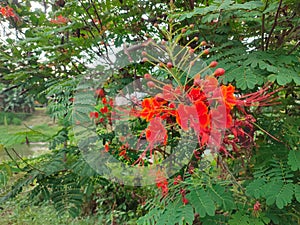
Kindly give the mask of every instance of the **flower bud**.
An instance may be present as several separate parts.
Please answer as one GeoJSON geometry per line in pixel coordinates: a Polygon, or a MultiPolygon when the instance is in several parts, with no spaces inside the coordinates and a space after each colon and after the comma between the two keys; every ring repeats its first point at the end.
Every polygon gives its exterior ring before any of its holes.
{"type": "Polygon", "coordinates": [[[192,54],[193,54],[195,50],[192,48],[190,48],[189,53],[192,54]]]}
{"type": "Polygon", "coordinates": [[[144,78],[147,79],[151,79],[152,76],[150,74],[146,73],[145,75],[144,73],[144,78]]]}
{"type": "Polygon", "coordinates": [[[216,61],[212,61],[209,65],[210,68],[213,68],[217,66],[218,64],[218,62],[216,61]]]}
{"type": "Polygon", "coordinates": [[[155,87],[155,83],[153,81],[149,81],[148,80],[147,85],[149,88],[154,88],[155,87]]]}
{"type": "Polygon", "coordinates": [[[206,55],[210,54],[209,53],[209,49],[206,49],[202,52],[206,55]]]}
{"type": "Polygon", "coordinates": [[[219,68],[215,70],[214,75],[216,77],[218,77],[224,75],[225,71],[223,68],[219,68]]]}
{"type": "Polygon", "coordinates": [[[167,64],[167,68],[169,68],[169,69],[173,67],[173,66],[172,62],[168,62],[167,64]]]}
{"type": "Polygon", "coordinates": [[[207,44],[207,42],[206,41],[202,41],[200,44],[200,46],[206,46],[207,44]]]}

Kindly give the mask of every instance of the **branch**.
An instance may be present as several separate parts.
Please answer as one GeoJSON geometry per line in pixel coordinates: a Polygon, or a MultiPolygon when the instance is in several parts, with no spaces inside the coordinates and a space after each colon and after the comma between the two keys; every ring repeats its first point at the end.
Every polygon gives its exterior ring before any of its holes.
{"type": "Polygon", "coordinates": [[[300,41],[298,41],[296,45],[287,53],[290,54],[297,49],[300,45],[300,41]]]}
{"type": "Polygon", "coordinates": [[[269,50],[268,49],[271,38],[271,36],[274,30],[277,25],[279,14],[281,8],[282,2],[284,0],[280,0],[277,10],[275,17],[274,22],[269,34],[266,42],[266,46],[265,50],[269,50]]]}

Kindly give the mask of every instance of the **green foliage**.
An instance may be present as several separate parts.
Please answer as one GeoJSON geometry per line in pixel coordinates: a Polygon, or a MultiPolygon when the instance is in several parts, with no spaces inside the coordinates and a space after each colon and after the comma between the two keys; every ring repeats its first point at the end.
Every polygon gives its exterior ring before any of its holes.
{"type": "Polygon", "coordinates": [[[200,189],[201,190],[197,190],[193,191],[187,195],[187,198],[190,199],[191,204],[194,206],[196,213],[197,213],[201,216],[199,217],[205,217],[206,215],[206,214],[210,216],[214,216],[215,212],[215,208],[214,203],[208,194],[204,190],[200,189]]]}
{"type": "Polygon", "coordinates": [[[294,190],[298,189],[294,187],[300,186],[297,184],[293,184],[293,176],[292,172],[288,167],[284,166],[281,162],[278,165],[276,162],[271,164],[271,168],[266,169],[266,168],[255,172],[254,175],[256,179],[249,184],[246,188],[246,195],[256,198],[266,198],[266,205],[271,205],[275,204],[280,209],[282,209],[288,205],[292,203],[292,200],[294,196],[294,190]]]}
{"type": "MultiPolygon", "coordinates": [[[[30,1],[25,0],[12,5],[21,20],[17,23],[0,15],[1,20],[7,20],[17,37],[7,35],[0,44],[0,83],[2,93],[5,86],[12,89],[5,92],[6,96],[0,108],[9,111],[30,111],[34,99],[41,99],[48,103],[48,113],[63,126],[55,135],[45,135],[42,129],[34,129],[12,135],[1,134],[1,143],[7,147],[26,142],[26,138],[50,142],[51,153],[34,159],[28,159],[0,164],[1,203],[6,202],[22,193],[30,193],[26,197],[26,201],[31,200],[29,206],[18,212],[25,220],[12,218],[16,223],[25,224],[34,216],[37,220],[43,216],[45,224],[64,224],[59,218],[84,216],[92,214],[99,216],[97,223],[104,224],[135,224],[138,217],[138,224],[232,224],[298,224],[299,218],[300,198],[299,172],[300,168],[299,139],[299,90],[300,79],[299,48],[299,2],[295,0],[273,1],[255,1],[207,0],[205,4],[195,1],[173,1],[175,6],[157,1],[143,2],[134,0],[126,1],[36,1],[46,5],[51,13],[45,14],[42,10],[30,11],[30,1]],[[153,24],[160,23],[161,18],[173,19],[179,22],[174,28],[180,28],[194,24],[194,29],[188,31],[179,43],[183,45],[196,37],[201,41],[206,40],[211,48],[206,61],[217,60],[226,71],[225,75],[218,80],[224,83],[233,83],[243,94],[259,88],[268,81],[276,82],[272,87],[275,91],[280,86],[285,86],[278,94],[280,105],[267,108],[256,106],[245,110],[255,116],[255,145],[238,151],[231,160],[215,155],[208,169],[203,171],[195,169],[193,174],[189,174],[189,168],[184,168],[181,175],[185,178],[182,184],[176,186],[169,183],[169,195],[163,198],[150,187],[136,188],[113,184],[96,173],[85,161],[74,140],[73,128],[74,122],[81,121],[91,110],[94,104],[86,93],[78,96],[78,114],[72,115],[74,93],[88,87],[77,87],[80,78],[92,72],[102,74],[103,69],[100,65],[94,70],[89,68],[110,52],[110,48],[119,47],[125,42],[144,41],[148,34],[158,40],[166,39],[160,31],[167,28],[168,24],[159,24],[158,28],[153,24]],[[50,221],[46,212],[36,213],[43,204],[49,204],[51,215],[55,215],[53,207],[61,217],[50,221]],[[69,23],[52,23],[60,15],[68,19],[69,23]],[[180,191],[183,187],[186,191],[187,205],[183,204],[180,191]],[[260,204],[258,211],[252,208],[257,200],[260,204]],[[65,6],[59,6],[59,2],[65,2],[65,6]],[[145,207],[140,207],[146,201],[145,207]]],[[[123,69],[110,77],[105,77],[104,87],[109,94],[115,93],[147,71],[147,65],[140,63],[123,69]]],[[[0,112],[0,124],[20,123],[19,120],[0,112]]],[[[100,133],[101,140],[111,140],[113,133],[106,130],[100,133]]],[[[145,125],[135,120],[134,131],[145,125]]],[[[199,53],[203,50],[196,49],[195,53],[199,53]]],[[[120,143],[112,143],[117,148],[120,143]]],[[[160,73],[159,78],[166,75],[160,73]]],[[[226,149],[231,153],[233,149],[226,149]]]]}
{"type": "Polygon", "coordinates": [[[255,216],[248,215],[243,212],[238,212],[237,214],[236,212],[228,222],[229,225],[248,225],[252,224],[263,225],[268,224],[270,223],[270,219],[268,218],[263,214],[262,214],[258,217],[253,217],[255,216]]]}
{"type": "Polygon", "coordinates": [[[300,170],[300,151],[292,150],[291,150],[288,155],[288,165],[290,165],[292,170],[295,171],[300,170]]]}

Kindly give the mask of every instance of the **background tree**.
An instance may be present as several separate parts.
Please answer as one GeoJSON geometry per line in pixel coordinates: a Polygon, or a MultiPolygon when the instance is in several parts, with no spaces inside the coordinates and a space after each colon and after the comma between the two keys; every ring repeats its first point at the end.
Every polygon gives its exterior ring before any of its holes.
{"type": "MultiPolygon", "coordinates": [[[[68,212],[75,217],[83,213],[94,213],[96,209],[104,215],[104,223],[136,223],[138,217],[144,214],[139,220],[138,224],[201,224],[260,224],[297,224],[299,217],[300,188],[298,179],[300,167],[299,134],[299,86],[300,82],[299,51],[299,2],[295,0],[237,1],[224,0],[204,1],[110,1],[100,2],[91,0],[65,1],[38,1],[41,9],[33,10],[30,1],[1,2],[1,24],[8,27],[0,45],[0,81],[11,89],[18,88],[35,97],[47,101],[49,114],[63,124],[63,128],[52,138],[50,144],[53,154],[44,156],[32,167],[24,166],[25,176],[16,182],[12,189],[2,195],[1,202],[17,195],[23,188],[32,183],[36,184],[29,194],[30,200],[39,202],[51,200],[60,214],[68,212]],[[166,38],[161,30],[166,29],[171,25],[168,21],[178,22],[175,28],[194,27],[187,30],[180,44],[185,46],[193,37],[198,37],[198,42],[191,44],[191,49],[205,40],[211,52],[204,58],[208,63],[216,59],[226,72],[219,82],[234,84],[244,94],[259,90],[269,81],[273,82],[273,90],[283,87],[279,93],[281,104],[265,108],[259,106],[246,109],[256,118],[254,139],[256,145],[246,146],[241,150],[248,153],[245,157],[225,161],[223,170],[212,165],[212,171],[195,170],[193,176],[184,171],[186,179],[178,185],[172,185],[170,197],[162,200],[157,189],[135,188],[113,184],[98,175],[87,165],[74,141],[72,130],[72,100],[79,78],[90,72],[90,67],[95,66],[95,62],[109,53],[110,49],[122,46],[124,42],[146,41],[150,36],[159,41],[166,38]],[[186,189],[186,197],[191,202],[185,205],[178,194],[182,189],[186,189]],[[142,209],[142,203],[149,198],[147,206],[142,209]],[[225,178],[221,181],[215,178],[220,174],[225,178]]],[[[141,64],[127,67],[110,77],[104,88],[118,90],[144,74],[146,65],[141,64]]]]}

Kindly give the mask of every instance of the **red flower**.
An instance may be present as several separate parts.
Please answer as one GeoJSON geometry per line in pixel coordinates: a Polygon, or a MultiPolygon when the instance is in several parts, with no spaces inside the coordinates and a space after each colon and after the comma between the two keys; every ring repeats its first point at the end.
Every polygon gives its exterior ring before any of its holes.
{"type": "Polygon", "coordinates": [[[222,85],[221,89],[222,91],[224,101],[226,106],[228,110],[231,110],[236,104],[236,99],[234,95],[235,89],[235,87],[230,84],[227,86],[222,85]]]}
{"type": "Polygon", "coordinates": [[[105,104],[107,104],[107,100],[104,96],[102,99],[102,103],[105,104]]]}
{"type": "Polygon", "coordinates": [[[203,90],[205,94],[207,94],[215,90],[219,85],[218,81],[215,77],[209,76],[207,76],[204,81],[203,84],[203,90]]]}
{"type": "Polygon", "coordinates": [[[216,129],[220,128],[221,129],[228,128],[230,127],[232,122],[232,118],[225,106],[220,105],[216,108],[214,108],[210,110],[210,119],[212,123],[212,127],[216,129]]]}
{"type": "Polygon", "coordinates": [[[109,104],[112,108],[114,104],[113,99],[109,99],[108,105],[109,104]]]}
{"type": "Polygon", "coordinates": [[[158,171],[156,175],[156,180],[155,178],[156,184],[156,186],[161,189],[163,197],[165,197],[168,193],[168,181],[164,175],[161,171],[158,171]]]}
{"type": "Polygon", "coordinates": [[[197,130],[199,127],[198,115],[197,114],[196,108],[194,105],[190,106],[184,105],[181,103],[178,106],[177,111],[176,120],[183,130],[186,131],[190,128],[189,127],[193,128],[197,130]]]}
{"type": "Polygon", "coordinates": [[[182,201],[184,205],[188,204],[189,201],[188,200],[186,197],[182,197],[182,201]]]}
{"type": "Polygon", "coordinates": [[[146,119],[146,121],[150,121],[156,114],[158,116],[161,112],[162,111],[161,106],[164,102],[159,102],[154,98],[147,98],[143,100],[142,104],[142,108],[143,108],[141,112],[140,113],[140,117],[146,119]]]}
{"type": "Polygon", "coordinates": [[[171,84],[166,84],[168,85],[164,85],[163,88],[163,99],[168,100],[166,101],[171,101],[175,99],[174,92],[173,88],[171,84]]]}
{"type": "Polygon", "coordinates": [[[101,98],[105,96],[104,90],[101,88],[102,89],[97,89],[95,92],[95,93],[98,98],[102,97],[101,98]]]}
{"type": "Polygon", "coordinates": [[[205,101],[206,97],[203,91],[202,92],[200,88],[192,88],[188,94],[189,99],[193,102],[199,100],[203,101],[204,99],[205,101]]]}
{"type": "Polygon", "coordinates": [[[173,184],[175,185],[179,184],[182,180],[182,179],[181,175],[178,175],[178,176],[174,178],[174,180],[173,184]]]}
{"type": "Polygon", "coordinates": [[[190,128],[193,128],[195,132],[199,134],[200,130],[200,128],[204,128],[208,126],[209,124],[209,117],[207,113],[208,111],[207,107],[202,101],[198,101],[193,105],[189,106],[181,104],[179,104],[177,109],[176,120],[183,130],[186,131],[190,128]]]}
{"type": "Polygon", "coordinates": [[[253,207],[254,211],[259,211],[260,209],[261,203],[260,205],[259,201],[256,201],[256,202],[253,207]]]}
{"type": "Polygon", "coordinates": [[[104,147],[105,152],[109,152],[109,144],[107,142],[104,147]]]}
{"type": "Polygon", "coordinates": [[[100,109],[100,112],[103,114],[108,113],[108,108],[109,107],[105,106],[104,107],[100,109]]]}
{"type": "Polygon", "coordinates": [[[58,19],[52,19],[51,18],[50,23],[57,24],[65,24],[70,21],[69,20],[69,19],[66,18],[61,15],[60,15],[56,18],[58,19]]]}
{"type": "Polygon", "coordinates": [[[147,129],[146,130],[146,138],[149,143],[150,148],[153,148],[154,145],[157,144],[163,143],[166,144],[167,138],[167,131],[163,125],[162,123],[162,119],[158,117],[155,117],[155,118],[151,120],[149,125],[147,129]]]}
{"type": "Polygon", "coordinates": [[[3,16],[7,18],[8,17],[12,17],[17,18],[17,17],[12,8],[8,6],[4,7],[1,7],[0,5],[0,12],[3,16]]]}
{"type": "Polygon", "coordinates": [[[98,118],[99,117],[99,113],[97,112],[90,112],[90,118],[98,118]]]}
{"type": "Polygon", "coordinates": [[[1,7],[0,9],[0,13],[4,16],[6,16],[6,8],[5,7],[1,7]]]}

